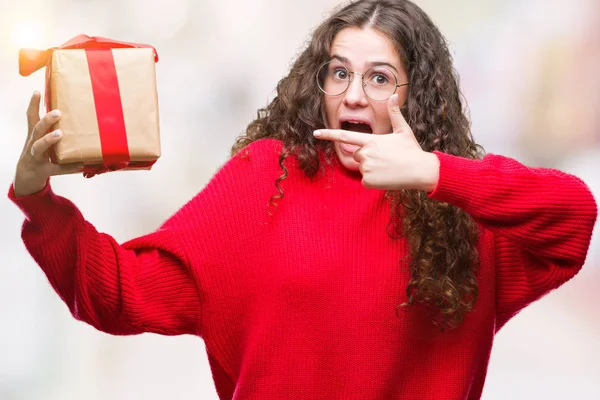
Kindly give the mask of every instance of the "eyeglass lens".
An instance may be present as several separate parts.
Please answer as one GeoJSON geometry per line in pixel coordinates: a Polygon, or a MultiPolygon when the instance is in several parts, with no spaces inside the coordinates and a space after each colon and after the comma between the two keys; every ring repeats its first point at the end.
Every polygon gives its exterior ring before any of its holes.
{"type": "MultiPolygon", "coordinates": [[[[322,65],[318,73],[318,84],[320,89],[326,94],[335,96],[340,95],[346,91],[353,79],[353,76],[357,74],[349,71],[340,61],[333,60],[322,65]]],[[[366,95],[375,100],[387,100],[396,91],[397,83],[397,78],[387,67],[378,66],[370,69],[364,74],[362,74],[362,84],[366,95]]]]}

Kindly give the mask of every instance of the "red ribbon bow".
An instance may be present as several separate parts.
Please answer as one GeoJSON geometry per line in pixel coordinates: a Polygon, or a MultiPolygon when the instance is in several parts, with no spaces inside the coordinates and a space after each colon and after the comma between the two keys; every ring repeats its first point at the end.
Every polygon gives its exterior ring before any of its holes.
{"type": "Polygon", "coordinates": [[[83,174],[87,179],[102,173],[124,169],[149,169],[156,161],[142,162],[130,162],[123,114],[112,52],[98,52],[90,50],[104,50],[118,48],[150,48],[154,50],[155,62],[158,62],[158,55],[154,47],[146,44],[124,42],[96,36],[79,35],[60,46],[50,48],[46,50],[26,49],[19,49],[19,75],[28,76],[46,66],[46,80],[45,103],[46,109],[50,112],[50,64],[53,52],[57,49],[85,49],[89,64],[98,121],[103,157],[103,165],[84,165],[83,174]]]}

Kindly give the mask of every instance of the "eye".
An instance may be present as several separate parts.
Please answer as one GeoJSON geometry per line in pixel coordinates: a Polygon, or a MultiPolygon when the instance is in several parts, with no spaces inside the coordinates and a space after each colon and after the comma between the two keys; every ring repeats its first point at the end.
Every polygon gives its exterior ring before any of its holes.
{"type": "Polygon", "coordinates": [[[389,83],[389,78],[385,75],[382,73],[376,73],[371,77],[370,81],[375,84],[378,85],[384,85],[388,83],[389,83]]]}
{"type": "Polygon", "coordinates": [[[348,78],[348,74],[346,70],[342,68],[336,68],[333,72],[334,79],[345,80],[348,78]]]}

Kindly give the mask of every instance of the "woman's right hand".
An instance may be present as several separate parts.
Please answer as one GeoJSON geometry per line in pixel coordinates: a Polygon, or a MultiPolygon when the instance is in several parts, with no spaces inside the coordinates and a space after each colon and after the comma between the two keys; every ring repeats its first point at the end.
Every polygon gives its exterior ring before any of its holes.
{"type": "Polygon", "coordinates": [[[36,91],[32,95],[27,112],[28,128],[28,137],[17,165],[13,185],[15,197],[24,196],[38,192],[44,188],[49,176],[68,174],[82,170],[84,164],[55,164],[50,161],[48,150],[62,139],[63,135],[60,130],[49,132],[53,125],[59,121],[61,115],[59,110],[53,110],[41,119],[39,113],[41,94],[36,91]]]}

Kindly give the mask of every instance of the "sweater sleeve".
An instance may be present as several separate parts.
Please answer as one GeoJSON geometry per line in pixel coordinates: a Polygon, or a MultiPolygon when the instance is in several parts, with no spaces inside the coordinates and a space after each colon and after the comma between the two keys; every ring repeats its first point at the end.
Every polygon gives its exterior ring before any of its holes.
{"type": "Polygon", "coordinates": [[[49,182],[41,192],[16,198],[11,184],[8,197],[26,214],[21,233],[22,239],[28,251],[43,271],[54,289],[66,304],[74,317],[93,326],[98,330],[117,335],[126,335],[150,332],[169,335],[198,333],[200,309],[198,291],[184,253],[181,249],[173,229],[162,227],[155,232],[120,245],[110,235],[98,232],[83,216],[79,209],[70,201],[54,193],[49,182]]]}
{"type": "Polygon", "coordinates": [[[493,263],[496,269],[496,330],[500,329],[508,320],[529,304],[571,279],[584,264],[591,239],[592,232],[597,216],[597,205],[589,189],[578,177],[553,169],[528,167],[510,158],[489,154],[481,160],[472,160],[436,152],[440,162],[440,174],[437,188],[429,194],[431,198],[457,206],[469,214],[482,226],[493,233],[495,238],[493,263]]]}
{"type": "MultiPolygon", "coordinates": [[[[210,251],[211,246],[204,246],[202,236],[197,233],[198,218],[223,213],[221,198],[234,199],[242,182],[251,182],[250,177],[241,177],[238,173],[249,172],[238,165],[246,165],[242,151],[240,156],[233,157],[219,170],[204,189],[153,232],[119,245],[109,234],[98,232],[71,201],[54,193],[49,183],[40,193],[16,198],[11,184],[8,196],[21,210],[25,216],[21,234],[26,248],[47,277],[51,285],[68,307],[74,317],[93,326],[97,329],[114,335],[128,335],[149,332],[167,335],[191,334],[201,335],[202,292],[197,260],[190,258],[191,249],[199,253],[210,251]],[[198,207],[211,208],[210,213],[198,207]]],[[[220,254],[202,254],[203,259],[217,259],[220,254]]],[[[271,150],[278,148],[271,143],[267,147],[271,150]]],[[[229,211],[226,215],[241,216],[229,211]]],[[[218,220],[212,225],[219,226],[218,220]]]]}

